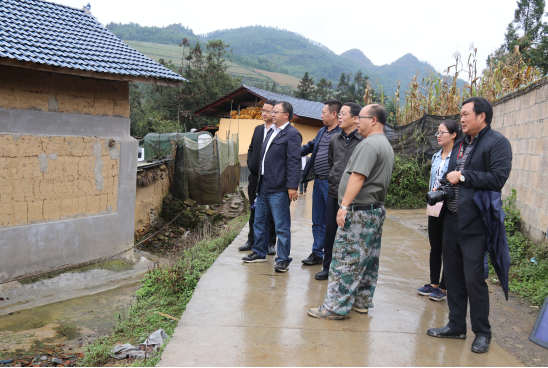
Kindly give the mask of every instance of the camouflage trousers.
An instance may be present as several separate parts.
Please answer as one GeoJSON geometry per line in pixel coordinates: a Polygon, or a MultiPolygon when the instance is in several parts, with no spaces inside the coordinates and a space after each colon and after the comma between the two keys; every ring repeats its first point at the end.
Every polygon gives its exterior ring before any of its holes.
{"type": "Polygon", "coordinates": [[[382,207],[378,209],[363,211],[349,211],[346,217],[346,222],[344,226],[338,228],[334,244],[332,261],[330,267],[328,286],[323,306],[328,310],[341,315],[349,315],[352,306],[373,308],[373,298],[377,282],[382,231],[385,217],[385,209],[382,207]]]}

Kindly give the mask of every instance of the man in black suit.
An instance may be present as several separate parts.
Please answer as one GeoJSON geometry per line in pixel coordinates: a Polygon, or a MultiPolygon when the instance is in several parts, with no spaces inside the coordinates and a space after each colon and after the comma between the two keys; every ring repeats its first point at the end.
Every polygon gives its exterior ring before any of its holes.
{"type": "Polygon", "coordinates": [[[298,187],[301,168],[301,151],[302,137],[298,130],[290,124],[293,114],[292,105],[287,102],[283,101],[276,104],[272,113],[275,126],[270,129],[262,146],[259,165],[259,176],[254,227],[255,242],[252,248],[253,252],[242,259],[245,263],[265,262],[268,249],[268,236],[267,229],[270,216],[274,218],[276,234],[278,239],[276,265],[273,269],[277,272],[286,272],[291,261],[290,255],[291,245],[291,227],[290,202],[298,199],[298,187]]]}
{"type": "MultiPolygon", "coordinates": [[[[259,170],[259,166],[261,147],[266,136],[270,128],[274,126],[272,118],[272,111],[277,102],[273,100],[266,100],[263,106],[262,117],[265,124],[258,125],[255,129],[252,138],[248,151],[247,158],[247,164],[250,172],[248,182],[248,194],[250,203],[252,206],[256,198],[259,170]]],[[[247,251],[251,250],[254,243],[254,229],[253,231],[255,210],[253,207],[250,214],[249,225],[248,240],[245,245],[238,247],[239,251],[247,251]]],[[[269,226],[269,236],[268,255],[276,255],[275,245],[276,243],[276,238],[274,222],[272,215],[270,215],[269,226]]]]}

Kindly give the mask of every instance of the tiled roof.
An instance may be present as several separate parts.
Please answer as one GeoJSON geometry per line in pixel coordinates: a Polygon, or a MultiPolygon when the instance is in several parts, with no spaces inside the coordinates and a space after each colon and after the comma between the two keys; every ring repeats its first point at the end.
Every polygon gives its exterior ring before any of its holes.
{"type": "Polygon", "coordinates": [[[59,67],[137,77],[150,77],[175,81],[184,81],[181,76],[147,57],[128,46],[109,31],[90,14],[78,9],[39,0],[0,0],[0,58],[7,58],[59,67]]]}
{"type": "Polygon", "coordinates": [[[288,102],[292,105],[294,114],[295,114],[301,117],[306,117],[321,120],[321,111],[324,106],[324,104],[320,102],[305,100],[284,95],[264,90],[254,87],[243,85],[246,89],[259,96],[265,99],[280,101],[284,101],[288,102]]]}
{"type": "Polygon", "coordinates": [[[321,120],[321,111],[325,104],[319,102],[300,99],[268,91],[259,88],[248,86],[242,83],[242,86],[232,91],[212,102],[202,107],[194,112],[197,115],[207,112],[208,110],[218,108],[234,97],[247,93],[254,95],[264,100],[288,101],[293,107],[293,113],[299,117],[304,117],[321,120]]]}

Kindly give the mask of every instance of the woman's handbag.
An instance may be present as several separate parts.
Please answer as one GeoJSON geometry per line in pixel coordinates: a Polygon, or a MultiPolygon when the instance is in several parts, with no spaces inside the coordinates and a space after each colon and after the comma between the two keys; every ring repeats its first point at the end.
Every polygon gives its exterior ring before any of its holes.
{"type": "Polygon", "coordinates": [[[443,201],[441,201],[432,206],[431,205],[427,205],[427,214],[428,216],[439,217],[443,205],[443,201]]]}

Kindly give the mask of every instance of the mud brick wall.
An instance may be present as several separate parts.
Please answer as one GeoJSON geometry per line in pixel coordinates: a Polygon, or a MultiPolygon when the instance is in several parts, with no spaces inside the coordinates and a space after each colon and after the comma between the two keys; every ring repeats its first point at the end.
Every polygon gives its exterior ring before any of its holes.
{"type": "Polygon", "coordinates": [[[117,210],[117,202],[119,170],[120,144],[113,141],[113,147],[110,147],[108,138],[66,136],[44,137],[16,134],[0,134],[0,218],[0,227],[15,226],[54,220],[73,218],[102,213],[111,213],[117,210]]]}
{"type": "Polygon", "coordinates": [[[115,255],[130,250],[133,245],[135,226],[136,171],[138,142],[129,135],[129,82],[107,81],[13,67],[0,66],[0,282],[28,275],[46,272],[115,255]]]}
{"type": "Polygon", "coordinates": [[[137,186],[136,191],[135,216],[135,232],[138,234],[143,234],[148,228],[153,218],[161,213],[163,200],[169,193],[170,189],[170,182],[167,171],[164,165],[163,170],[159,168],[150,169],[139,173],[136,176],[145,175],[149,172],[154,172],[157,177],[157,180],[150,184],[145,186],[137,186]]]}
{"type": "Polygon", "coordinates": [[[513,155],[512,172],[502,192],[504,197],[510,195],[513,188],[517,191],[517,204],[521,214],[523,229],[527,236],[535,242],[545,242],[548,229],[548,76],[541,80],[516,92],[504,97],[493,103],[494,113],[492,124],[493,129],[499,131],[509,139],[512,146],[513,155]]]}
{"type": "Polygon", "coordinates": [[[95,79],[40,71],[0,65],[0,108],[9,109],[28,110],[83,114],[99,116],[107,116],[128,118],[130,109],[129,104],[129,86],[128,82],[95,79]]]}

